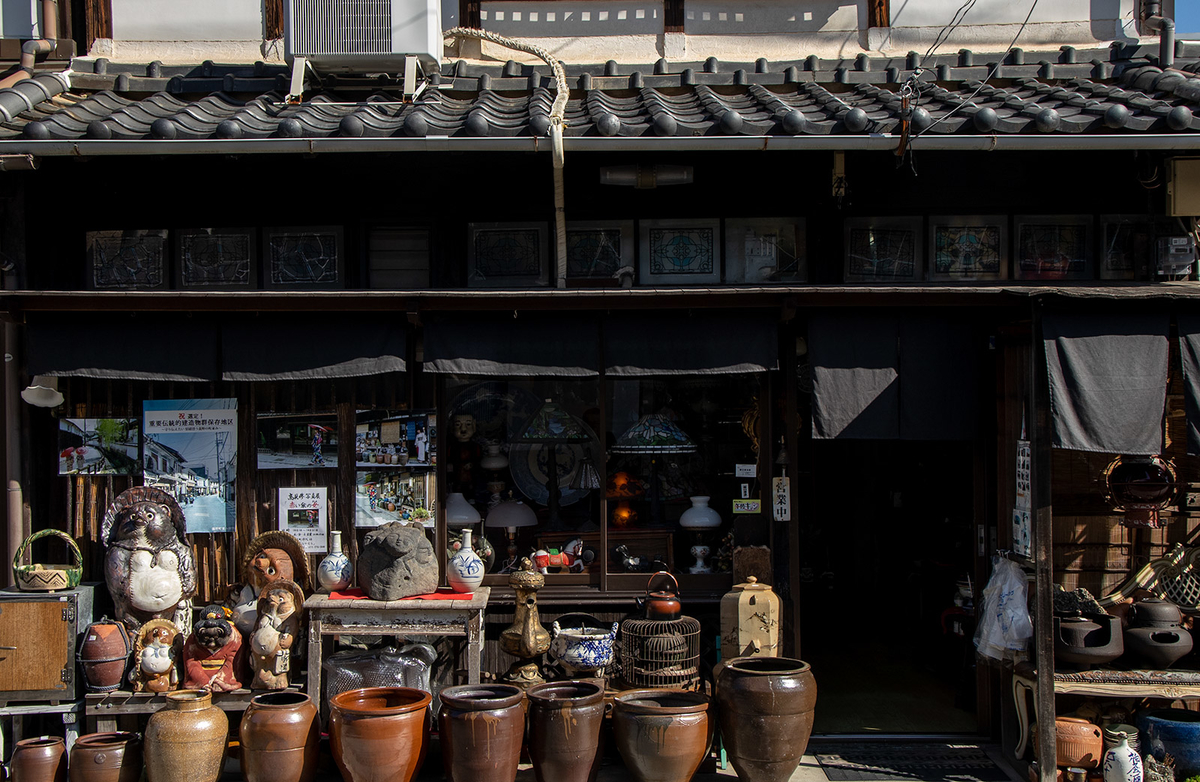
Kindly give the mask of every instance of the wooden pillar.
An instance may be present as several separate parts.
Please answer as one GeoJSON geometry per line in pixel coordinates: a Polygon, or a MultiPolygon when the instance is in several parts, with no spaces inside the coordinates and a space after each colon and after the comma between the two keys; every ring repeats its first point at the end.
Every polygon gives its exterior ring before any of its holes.
{"type": "Polygon", "coordinates": [[[111,0],[85,0],[85,52],[90,49],[95,40],[99,38],[111,38],[113,34],[112,29],[112,9],[111,0]]]}
{"type": "Polygon", "coordinates": [[[282,38],[284,34],[283,11],[283,0],[264,0],[264,39],[271,40],[282,38]]]}
{"type": "Polygon", "coordinates": [[[1056,749],[1054,682],[1054,655],[1052,626],[1053,608],[1051,469],[1051,431],[1048,379],[1045,363],[1042,330],[1042,304],[1036,300],[1033,304],[1033,343],[1030,351],[1029,378],[1032,391],[1030,436],[1031,446],[1031,486],[1033,517],[1033,543],[1035,568],[1034,593],[1032,602],[1034,625],[1033,647],[1034,661],[1037,671],[1037,731],[1035,738],[1038,749],[1040,782],[1054,782],[1056,773],[1056,749]]]}
{"type": "Polygon", "coordinates": [[[868,9],[868,27],[874,28],[879,27],[890,27],[890,4],[889,0],[869,0],[868,9]]]}

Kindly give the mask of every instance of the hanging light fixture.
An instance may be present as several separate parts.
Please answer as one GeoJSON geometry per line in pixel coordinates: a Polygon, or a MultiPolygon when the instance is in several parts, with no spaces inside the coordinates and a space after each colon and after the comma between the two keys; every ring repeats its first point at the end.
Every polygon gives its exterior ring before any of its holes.
{"type": "Polygon", "coordinates": [[[40,375],[32,378],[30,385],[21,392],[22,399],[28,403],[37,407],[52,408],[59,406],[64,402],[64,396],[58,389],[58,382],[56,377],[40,375]]]}
{"type": "Polygon", "coordinates": [[[658,474],[658,455],[663,454],[684,454],[697,452],[697,445],[667,417],[660,413],[644,415],[618,439],[611,450],[615,453],[651,455],[651,469],[649,491],[651,502],[651,512],[652,524],[660,525],[662,520],[658,474]]]}

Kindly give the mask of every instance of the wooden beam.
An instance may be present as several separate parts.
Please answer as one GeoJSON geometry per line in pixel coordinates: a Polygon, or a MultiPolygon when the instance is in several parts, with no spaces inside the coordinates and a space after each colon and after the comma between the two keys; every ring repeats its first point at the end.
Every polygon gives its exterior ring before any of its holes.
{"type": "Polygon", "coordinates": [[[684,32],[685,20],[684,0],[664,0],[663,4],[664,12],[664,32],[670,33],[675,32],[680,33],[684,32]]]}
{"type": "Polygon", "coordinates": [[[1056,773],[1056,747],[1054,679],[1052,538],[1053,534],[1050,413],[1048,380],[1042,338],[1042,306],[1040,302],[1033,302],[1033,343],[1030,350],[1029,379],[1032,395],[1030,430],[1031,452],[1031,486],[1033,517],[1033,544],[1035,565],[1033,607],[1034,616],[1033,657],[1038,672],[1036,688],[1037,698],[1037,733],[1034,738],[1038,748],[1040,782],[1054,782],[1056,773]]]}
{"type": "Polygon", "coordinates": [[[90,49],[95,40],[99,38],[112,38],[113,34],[112,21],[112,9],[111,0],[84,0],[85,30],[85,52],[90,49]]]}
{"type": "Polygon", "coordinates": [[[264,0],[264,37],[267,41],[282,38],[284,34],[283,13],[282,0],[264,0]]]}
{"type": "Polygon", "coordinates": [[[890,4],[889,0],[870,0],[868,7],[868,27],[874,28],[879,27],[890,27],[890,4]]]}

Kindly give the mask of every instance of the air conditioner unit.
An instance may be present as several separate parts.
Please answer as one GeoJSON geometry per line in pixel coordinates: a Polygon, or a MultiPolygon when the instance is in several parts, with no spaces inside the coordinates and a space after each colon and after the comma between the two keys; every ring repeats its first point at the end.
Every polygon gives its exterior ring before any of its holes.
{"type": "Polygon", "coordinates": [[[40,2],[36,0],[1,0],[0,5],[0,38],[9,39],[27,39],[40,37],[40,2]]]}
{"type": "Polygon", "coordinates": [[[427,74],[439,69],[443,47],[440,0],[286,0],[284,5],[285,25],[285,55],[289,64],[301,56],[316,70],[359,73],[395,73],[402,70],[406,56],[415,56],[427,74]]]}

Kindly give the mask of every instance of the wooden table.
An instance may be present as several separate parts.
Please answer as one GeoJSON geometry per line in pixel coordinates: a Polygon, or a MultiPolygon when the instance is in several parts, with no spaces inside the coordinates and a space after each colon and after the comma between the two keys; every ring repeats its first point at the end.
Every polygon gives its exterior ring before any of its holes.
{"type": "Polygon", "coordinates": [[[389,601],[378,601],[367,599],[334,600],[324,593],[307,598],[305,605],[308,615],[308,692],[314,703],[320,703],[324,637],[334,635],[430,636],[457,636],[466,638],[468,683],[479,684],[483,639],[483,617],[490,595],[490,587],[480,587],[469,599],[453,600],[430,600],[412,599],[389,601]]]}
{"type": "MultiPolygon", "coordinates": [[[[85,715],[88,721],[89,732],[109,732],[118,730],[118,718],[127,715],[153,714],[166,706],[166,694],[140,693],[118,690],[106,693],[90,693],[85,696],[85,715]]],[[[269,691],[240,689],[230,692],[213,692],[212,703],[226,712],[244,712],[253,697],[269,691]]],[[[302,688],[292,685],[287,691],[300,692],[302,688]]]]}

